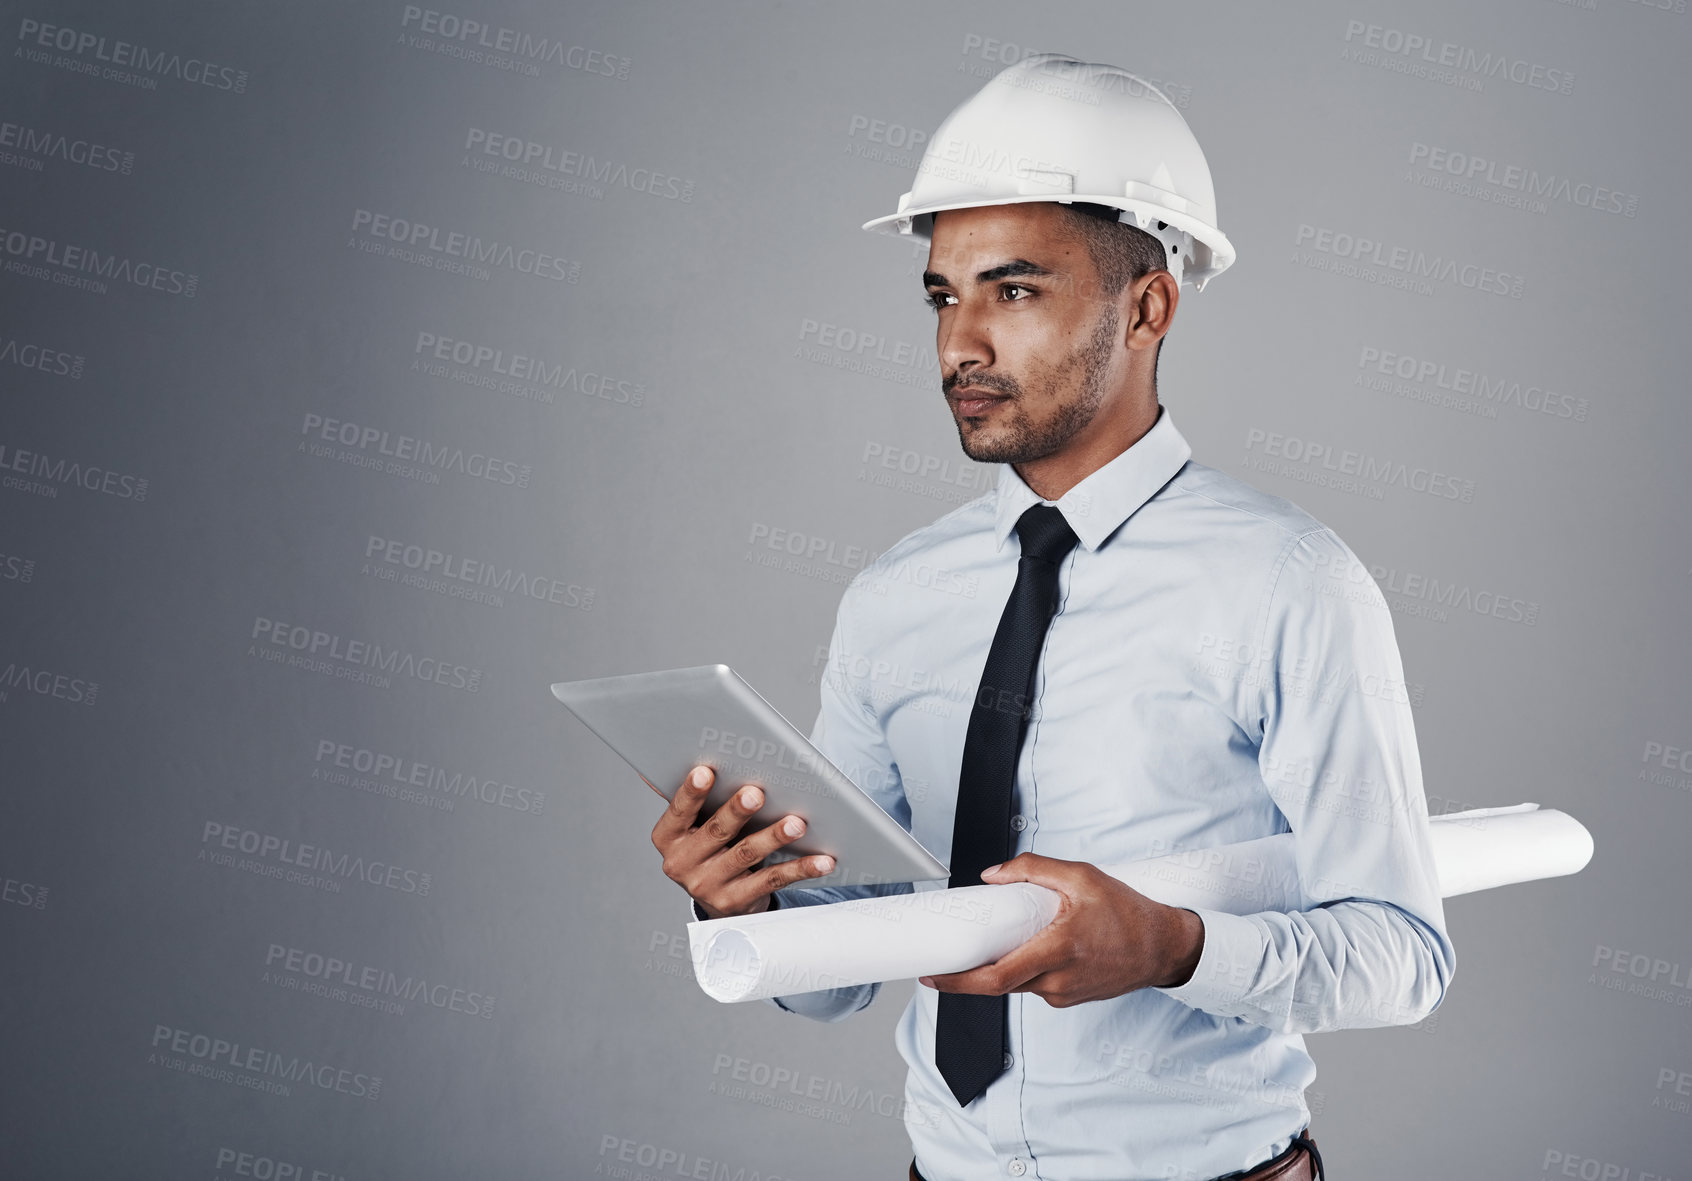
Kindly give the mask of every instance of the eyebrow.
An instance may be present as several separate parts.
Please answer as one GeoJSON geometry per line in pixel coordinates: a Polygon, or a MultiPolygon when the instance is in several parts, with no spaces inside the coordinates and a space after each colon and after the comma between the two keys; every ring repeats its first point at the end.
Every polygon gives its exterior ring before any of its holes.
{"type": "MultiPolygon", "coordinates": [[[[1053,272],[1033,262],[1019,258],[979,272],[976,276],[977,283],[990,283],[1006,278],[1018,276],[1051,276],[1053,272]]],[[[925,271],[923,275],[924,287],[946,286],[951,284],[942,274],[931,271],[925,271]]]]}

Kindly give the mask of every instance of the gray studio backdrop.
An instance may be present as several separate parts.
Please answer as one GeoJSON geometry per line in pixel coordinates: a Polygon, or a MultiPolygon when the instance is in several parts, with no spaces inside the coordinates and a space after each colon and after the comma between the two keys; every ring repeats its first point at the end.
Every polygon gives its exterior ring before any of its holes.
{"type": "Polygon", "coordinates": [[[1684,866],[1692,825],[1685,279],[1692,18],[1683,2],[1024,4],[122,4],[8,0],[0,118],[0,1172],[9,1177],[693,1178],[807,1181],[902,1176],[909,1153],[893,1027],[912,983],[839,1026],[707,999],[691,978],[683,898],[648,841],[659,801],[546,692],[551,680],[727,661],[807,729],[842,586],[897,538],[992,488],[998,470],[965,462],[941,397],[918,249],[858,230],[908,188],[927,132],[1005,63],[1050,49],[1133,68],[1168,91],[1207,150],[1236,267],[1183,305],[1163,357],[1159,392],[1202,461],[1302,504],[1350,542],[1394,607],[1432,811],[1533,800],[1583,819],[1598,851],[1581,875],[1452,900],[1447,911],[1460,965],[1445,1004],[1419,1026],[1314,1035],[1313,1129],[1337,1178],[1422,1178],[1421,1145],[1465,1178],[1677,1178],[1692,1175],[1692,890],[1684,866]]]}

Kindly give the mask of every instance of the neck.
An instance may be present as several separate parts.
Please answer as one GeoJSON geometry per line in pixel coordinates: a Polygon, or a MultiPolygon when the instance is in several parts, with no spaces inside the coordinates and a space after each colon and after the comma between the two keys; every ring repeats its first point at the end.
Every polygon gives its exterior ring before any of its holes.
{"type": "Polygon", "coordinates": [[[1121,409],[1115,414],[1098,416],[1058,451],[1039,459],[1011,465],[1027,486],[1044,500],[1056,501],[1088,476],[1120,455],[1147,433],[1157,421],[1161,412],[1155,392],[1150,392],[1145,398],[1121,399],[1121,409]]]}

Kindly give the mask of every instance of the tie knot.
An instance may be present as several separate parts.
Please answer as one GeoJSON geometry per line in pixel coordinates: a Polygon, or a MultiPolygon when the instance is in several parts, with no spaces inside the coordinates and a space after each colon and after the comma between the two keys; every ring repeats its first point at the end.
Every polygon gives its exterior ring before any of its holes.
{"type": "Polygon", "coordinates": [[[1075,547],[1079,539],[1056,506],[1037,503],[1026,510],[1018,520],[1017,529],[1023,556],[1039,559],[1054,564],[1059,563],[1075,547]]]}

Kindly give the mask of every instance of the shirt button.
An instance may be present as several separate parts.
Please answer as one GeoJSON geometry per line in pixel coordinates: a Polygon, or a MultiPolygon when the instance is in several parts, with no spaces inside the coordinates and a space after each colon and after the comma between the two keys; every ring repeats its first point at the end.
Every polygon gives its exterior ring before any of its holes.
{"type": "Polygon", "coordinates": [[[1017,1177],[1023,1176],[1027,1170],[1027,1164],[1019,1158],[1014,1158],[1007,1164],[1007,1170],[1010,1175],[1017,1177]]]}
{"type": "Polygon", "coordinates": [[[1014,1060],[1014,1055],[1008,1051],[1003,1054],[1003,1068],[1007,1070],[1012,1067],[1014,1060]]]}
{"type": "Polygon", "coordinates": [[[1025,830],[1028,824],[1027,818],[1021,814],[1012,815],[1010,822],[1012,829],[1019,832],[1025,830]]]}

